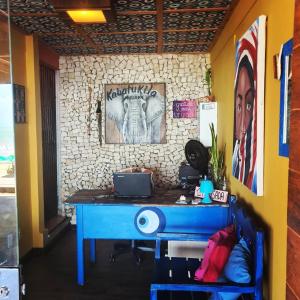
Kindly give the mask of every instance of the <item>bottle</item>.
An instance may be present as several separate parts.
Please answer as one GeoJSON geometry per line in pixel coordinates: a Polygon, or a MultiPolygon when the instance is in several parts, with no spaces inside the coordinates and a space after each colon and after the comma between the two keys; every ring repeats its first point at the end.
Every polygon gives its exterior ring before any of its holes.
{"type": "Polygon", "coordinates": [[[227,189],[227,181],[225,175],[222,180],[221,186],[221,190],[226,191],[227,189]]]}

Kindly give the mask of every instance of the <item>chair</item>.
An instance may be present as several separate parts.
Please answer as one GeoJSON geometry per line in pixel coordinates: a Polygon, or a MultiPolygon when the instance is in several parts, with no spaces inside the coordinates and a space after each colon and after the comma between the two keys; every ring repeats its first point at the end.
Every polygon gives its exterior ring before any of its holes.
{"type": "Polygon", "coordinates": [[[132,240],[127,243],[123,242],[117,243],[114,244],[114,250],[110,255],[110,262],[113,263],[115,262],[117,257],[123,254],[129,253],[131,252],[138,266],[142,263],[143,259],[143,251],[146,252],[154,252],[156,248],[146,247],[144,243],[145,242],[132,240]]]}
{"type": "Polygon", "coordinates": [[[151,284],[151,300],[163,299],[177,299],[178,293],[185,293],[189,295],[183,299],[196,299],[194,293],[206,300],[205,293],[209,293],[214,292],[243,294],[249,296],[251,293],[251,299],[258,300],[263,300],[262,286],[263,272],[263,253],[264,235],[262,230],[256,228],[252,220],[245,214],[244,210],[237,206],[236,202],[231,203],[232,215],[232,222],[235,226],[238,241],[242,238],[246,241],[252,255],[252,261],[250,269],[252,269],[251,276],[252,278],[250,283],[245,283],[232,281],[226,282],[199,282],[194,280],[195,271],[199,264],[199,260],[182,258],[178,258],[160,257],[161,241],[168,240],[184,240],[190,241],[194,240],[203,241],[209,237],[199,234],[165,233],[158,233],[156,241],[155,264],[155,271],[153,280],[151,284]]]}

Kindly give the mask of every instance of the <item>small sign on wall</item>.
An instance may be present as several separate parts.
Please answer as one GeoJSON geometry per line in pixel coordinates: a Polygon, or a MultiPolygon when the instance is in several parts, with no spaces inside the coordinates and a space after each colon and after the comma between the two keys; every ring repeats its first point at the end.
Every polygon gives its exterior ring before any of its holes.
{"type": "Polygon", "coordinates": [[[176,100],[174,101],[173,102],[173,118],[196,118],[197,114],[197,105],[195,100],[182,100],[180,101],[176,100]]]}
{"type": "Polygon", "coordinates": [[[25,103],[25,87],[21,85],[15,84],[13,84],[13,88],[14,106],[14,113],[15,123],[24,123],[26,122],[25,103]]]}

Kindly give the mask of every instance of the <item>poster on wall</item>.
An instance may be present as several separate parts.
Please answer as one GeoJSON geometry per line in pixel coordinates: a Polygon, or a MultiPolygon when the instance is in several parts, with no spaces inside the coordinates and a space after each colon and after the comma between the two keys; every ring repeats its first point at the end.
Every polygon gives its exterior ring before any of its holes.
{"type": "Polygon", "coordinates": [[[105,84],[105,91],[106,116],[105,125],[105,140],[107,144],[157,144],[166,143],[166,122],[165,83],[133,83],[131,84],[105,84]]]}
{"type": "Polygon", "coordinates": [[[25,87],[21,85],[15,84],[13,84],[13,88],[14,106],[14,111],[15,123],[24,123],[26,122],[25,103],[25,87]]]}
{"type": "Polygon", "coordinates": [[[237,42],[235,57],[234,105],[233,153],[232,158],[232,174],[235,177],[258,196],[263,195],[263,167],[264,163],[263,159],[264,145],[264,87],[265,83],[264,79],[265,75],[265,38],[266,16],[260,16],[237,42]]]}
{"type": "Polygon", "coordinates": [[[176,100],[174,101],[173,102],[173,118],[196,118],[197,116],[197,104],[195,100],[182,100],[180,101],[176,100]]]}
{"type": "Polygon", "coordinates": [[[280,84],[280,115],[279,138],[279,156],[289,157],[289,147],[290,125],[290,110],[291,94],[292,72],[291,64],[293,45],[293,40],[290,40],[284,44],[282,48],[281,61],[281,70],[280,75],[281,73],[280,84]]]}

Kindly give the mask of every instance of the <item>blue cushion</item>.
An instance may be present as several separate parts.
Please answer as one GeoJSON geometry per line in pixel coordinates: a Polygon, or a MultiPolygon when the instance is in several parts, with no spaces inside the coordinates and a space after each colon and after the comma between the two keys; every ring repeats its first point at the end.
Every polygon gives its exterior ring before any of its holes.
{"type": "MultiPolygon", "coordinates": [[[[246,241],[242,238],[234,247],[224,268],[223,275],[222,277],[218,279],[218,282],[222,282],[226,281],[238,283],[250,283],[251,279],[251,270],[250,270],[252,258],[251,253],[247,245],[246,241]]],[[[213,292],[209,300],[237,300],[241,294],[238,293],[213,292]]]]}

